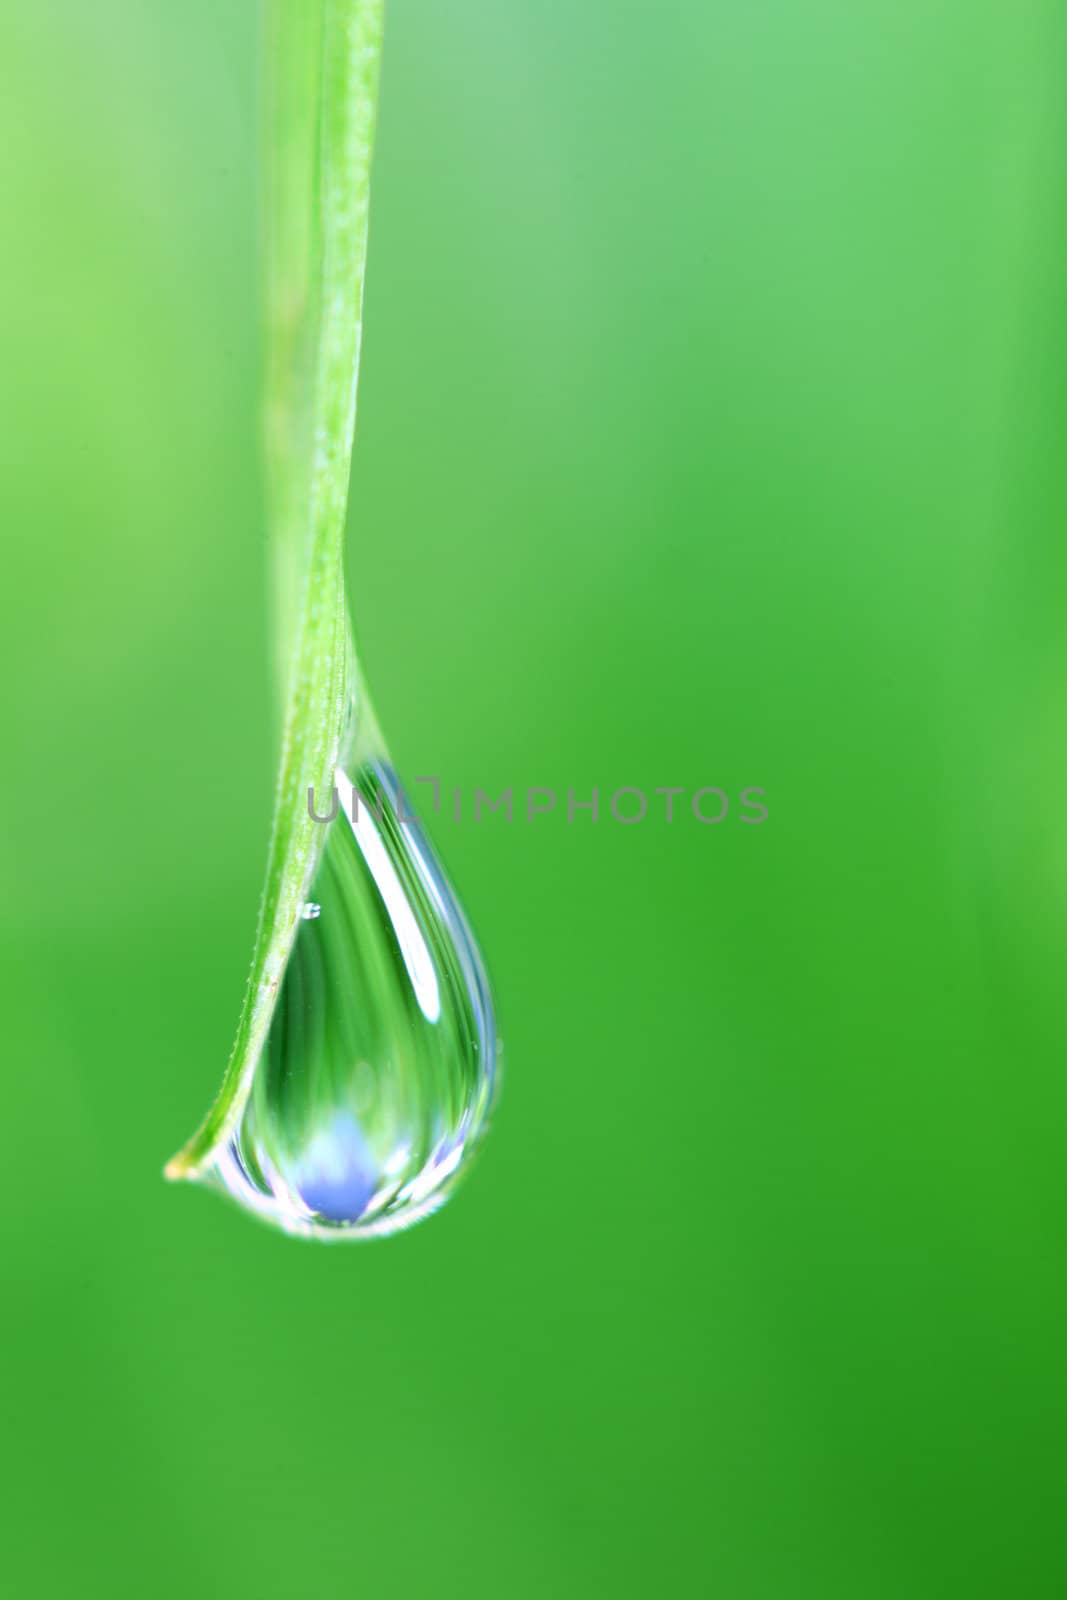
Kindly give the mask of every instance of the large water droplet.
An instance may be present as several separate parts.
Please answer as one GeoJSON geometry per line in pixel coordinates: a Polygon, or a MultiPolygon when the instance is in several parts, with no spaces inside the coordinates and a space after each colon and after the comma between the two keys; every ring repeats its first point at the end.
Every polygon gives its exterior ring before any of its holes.
{"type": "Polygon", "coordinates": [[[384,761],[364,761],[351,776],[336,775],[340,799],[286,971],[270,1030],[239,1125],[204,1175],[250,1209],[291,1232],[329,1237],[384,1234],[409,1225],[441,1205],[486,1125],[496,1077],[497,1045],[490,994],[482,961],[458,902],[417,823],[408,818],[395,776],[384,761]]]}

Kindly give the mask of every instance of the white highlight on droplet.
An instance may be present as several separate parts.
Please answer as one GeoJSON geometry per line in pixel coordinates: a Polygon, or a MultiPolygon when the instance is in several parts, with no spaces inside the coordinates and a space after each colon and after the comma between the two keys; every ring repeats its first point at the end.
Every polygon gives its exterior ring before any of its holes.
{"type": "MultiPolygon", "coordinates": [[[[421,1011],[430,1023],[438,1022],[441,1014],[440,992],[430,952],[368,807],[354,803],[351,816],[341,806],[340,813],[349,823],[376,884],[396,933],[403,960],[421,1011]]],[[[345,773],[338,768],[334,780],[339,789],[352,787],[345,773]]]]}

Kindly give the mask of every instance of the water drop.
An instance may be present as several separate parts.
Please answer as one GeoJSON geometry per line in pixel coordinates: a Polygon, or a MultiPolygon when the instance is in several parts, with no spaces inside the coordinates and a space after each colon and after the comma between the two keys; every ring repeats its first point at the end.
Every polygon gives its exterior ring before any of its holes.
{"type": "Polygon", "coordinates": [[[328,829],[321,860],[280,990],[274,1015],[238,1124],[202,1175],[259,1215],[291,1232],[326,1237],[363,1237],[394,1232],[436,1209],[450,1193],[487,1123],[497,1072],[497,1040],[487,977],[463,912],[419,825],[410,819],[388,760],[364,758],[336,775],[341,804],[328,829]]]}

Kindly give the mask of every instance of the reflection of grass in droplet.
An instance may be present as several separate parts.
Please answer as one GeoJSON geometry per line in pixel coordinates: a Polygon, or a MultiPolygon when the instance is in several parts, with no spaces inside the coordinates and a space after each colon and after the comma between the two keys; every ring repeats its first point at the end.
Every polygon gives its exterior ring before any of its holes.
{"type": "Polygon", "coordinates": [[[496,1074],[495,1026],[486,976],[465,919],[440,867],[417,827],[382,825],[364,808],[355,824],[344,810],[331,825],[314,890],[322,915],[301,925],[249,1097],[218,1172],[223,1187],[240,1202],[291,1232],[360,1236],[399,1230],[446,1199],[486,1126],[496,1074]]]}

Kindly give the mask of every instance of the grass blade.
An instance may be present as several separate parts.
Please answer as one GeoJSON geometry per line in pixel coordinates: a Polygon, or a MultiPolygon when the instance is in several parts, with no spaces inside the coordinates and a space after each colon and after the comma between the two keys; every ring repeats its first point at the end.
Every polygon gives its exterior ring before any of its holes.
{"type": "Polygon", "coordinates": [[[283,701],[281,756],[273,827],[253,960],[237,1035],[218,1098],[198,1132],[166,1167],[168,1178],[195,1178],[240,1118],[321,852],[325,832],[307,814],[307,786],[323,796],[331,787],[353,675],[344,587],[343,550],[361,342],[371,166],[381,51],[383,0],[272,0],[268,23],[269,92],[266,147],[270,190],[266,244],[268,334],[266,448],[275,560],[276,651],[283,701]]]}

